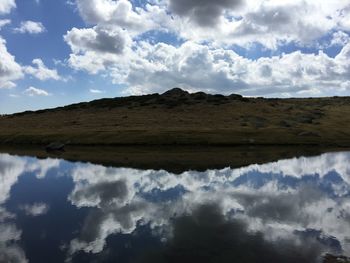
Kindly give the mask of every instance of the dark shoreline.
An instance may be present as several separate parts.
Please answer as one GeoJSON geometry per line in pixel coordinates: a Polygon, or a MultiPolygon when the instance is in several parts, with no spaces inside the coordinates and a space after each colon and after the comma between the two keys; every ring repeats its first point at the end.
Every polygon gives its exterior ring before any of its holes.
{"type": "Polygon", "coordinates": [[[345,151],[350,150],[350,148],[329,147],[309,146],[305,147],[295,146],[237,146],[233,147],[193,146],[114,146],[67,146],[65,152],[46,152],[44,148],[34,145],[28,146],[0,145],[0,153],[4,153],[21,156],[32,156],[40,159],[49,158],[58,158],[73,162],[85,162],[107,166],[135,168],[136,169],[143,169],[164,170],[175,173],[181,173],[190,170],[204,171],[210,169],[236,168],[253,164],[260,164],[273,162],[278,160],[304,156],[307,157],[316,156],[328,152],[345,151]]]}

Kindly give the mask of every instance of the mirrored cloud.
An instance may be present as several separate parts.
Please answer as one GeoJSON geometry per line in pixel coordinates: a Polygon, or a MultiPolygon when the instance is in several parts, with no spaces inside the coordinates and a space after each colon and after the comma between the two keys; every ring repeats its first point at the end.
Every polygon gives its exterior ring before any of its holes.
{"type": "MultiPolygon", "coordinates": [[[[8,225],[25,213],[30,220],[44,219],[48,210],[50,215],[56,211],[57,204],[44,201],[21,201],[16,205],[14,210],[24,211],[16,214],[5,209],[6,202],[11,199],[11,190],[22,174],[26,174],[39,183],[55,183],[58,177],[46,176],[53,169],[64,167],[64,173],[56,169],[56,173],[68,188],[62,199],[64,204],[70,203],[69,208],[75,207],[74,211],[81,215],[80,221],[75,225],[73,239],[71,231],[62,248],[72,260],[82,253],[99,254],[109,248],[108,240],[119,235],[134,236],[140,227],[149,228],[153,236],[164,243],[159,253],[172,253],[179,243],[184,244],[188,249],[183,259],[193,256],[191,250],[196,242],[186,243],[186,234],[203,237],[209,250],[220,249],[221,244],[231,244],[233,248],[237,241],[253,249],[268,248],[267,252],[274,258],[288,255],[291,261],[298,259],[302,263],[318,258],[325,252],[350,255],[350,236],[349,227],[350,211],[349,152],[339,152],[310,157],[293,158],[260,165],[252,165],[235,169],[208,170],[203,172],[191,171],[175,174],[161,170],[143,170],[107,167],[85,163],[70,163],[54,159],[23,158],[4,154],[0,155],[0,177],[4,183],[0,193],[0,230],[3,225],[8,231],[0,231],[0,244],[4,251],[2,257],[6,259],[11,256],[25,261],[23,250],[17,245],[21,235],[21,231],[8,225]],[[211,243],[213,233],[217,233],[217,229],[226,229],[215,243],[211,243]],[[302,253],[297,254],[288,252],[288,248],[302,253]],[[259,243],[245,242],[252,239],[259,243]],[[195,221],[198,228],[192,227],[195,221]],[[17,251],[15,256],[11,251],[17,251]]],[[[231,258],[226,252],[243,253],[241,249],[236,251],[229,249],[220,252],[231,258]]]]}
{"type": "MultiPolygon", "coordinates": [[[[193,209],[192,213],[178,217],[172,223],[173,229],[172,233],[173,235],[159,250],[140,256],[142,262],[153,262],[160,258],[170,258],[176,262],[186,262],[203,261],[216,262],[220,261],[229,262],[235,262],[238,258],[248,262],[318,262],[325,246],[321,242],[317,242],[315,238],[310,237],[309,232],[297,233],[294,234],[294,239],[283,239],[276,243],[270,241],[265,239],[262,233],[249,231],[245,223],[237,219],[230,220],[223,214],[219,206],[213,203],[199,205],[193,209]]],[[[316,235],[319,233],[312,233],[316,235]]]]}
{"type": "Polygon", "coordinates": [[[19,208],[25,212],[27,216],[34,216],[32,217],[43,215],[47,213],[49,209],[49,205],[48,205],[44,203],[36,203],[32,204],[25,204],[20,206],[19,208]]]}
{"type": "Polygon", "coordinates": [[[177,175],[163,171],[140,170],[121,168],[109,168],[93,165],[80,165],[73,170],[72,175],[75,187],[69,198],[74,206],[91,208],[90,212],[85,220],[79,237],[71,241],[69,252],[71,256],[80,250],[96,253],[103,251],[108,236],[119,233],[129,234],[134,232],[138,225],[149,225],[153,229],[161,229],[162,237],[168,240],[172,238],[172,219],[195,213],[197,207],[203,204],[214,203],[218,205],[225,219],[240,220],[246,223],[247,230],[251,233],[261,233],[265,242],[274,242],[284,240],[288,243],[301,239],[315,244],[317,255],[326,250],[350,254],[350,248],[347,241],[350,236],[348,220],[349,214],[345,212],[349,209],[350,203],[347,197],[350,191],[348,162],[350,157],[348,152],[342,153],[331,153],[309,158],[301,157],[260,165],[253,165],[237,169],[209,170],[205,172],[190,171],[177,175]]]}
{"type": "Polygon", "coordinates": [[[21,235],[21,231],[17,229],[15,225],[13,224],[0,224],[0,262],[13,262],[24,263],[28,262],[28,261],[22,248],[15,243],[20,239],[21,235]]]}
{"type": "Polygon", "coordinates": [[[17,181],[19,176],[24,172],[25,168],[25,163],[22,159],[10,156],[11,155],[5,155],[1,154],[0,157],[0,178],[1,182],[0,187],[0,205],[4,203],[9,197],[10,192],[11,188],[17,181]]]}

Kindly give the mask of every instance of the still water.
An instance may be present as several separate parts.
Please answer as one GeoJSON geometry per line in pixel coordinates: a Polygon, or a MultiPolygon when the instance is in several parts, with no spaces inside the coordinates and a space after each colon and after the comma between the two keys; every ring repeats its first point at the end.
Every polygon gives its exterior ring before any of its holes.
{"type": "Polygon", "coordinates": [[[70,162],[58,159],[41,159],[0,154],[0,262],[203,262],[320,262],[325,253],[350,255],[350,152],[339,152],[310,157],[286,159],[260,165],[255,164],[235,169],[230,168],[202,171],[188,171],[176,174],[162,170],[143,170],[120,167],[107,167],[88,163],[70,162]]]}

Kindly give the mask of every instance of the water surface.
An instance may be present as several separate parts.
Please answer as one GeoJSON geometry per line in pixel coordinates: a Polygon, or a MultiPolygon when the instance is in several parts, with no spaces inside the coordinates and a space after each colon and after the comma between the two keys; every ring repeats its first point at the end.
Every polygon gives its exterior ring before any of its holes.
{"type": "Polygon", "coordinates": [[[0,262],[194,262],[320,262],[324,253],[350,255],[350,152],[339,152],[310,157],[290,158],[260,165],[254,164],[239,168],[212,169],[205,171],[187,171],[177,174],[163,170],[146,170],[118,167],[108,167],[89,163],[73,162],[50,158],[46,159],[0,154],[0,262]]]}

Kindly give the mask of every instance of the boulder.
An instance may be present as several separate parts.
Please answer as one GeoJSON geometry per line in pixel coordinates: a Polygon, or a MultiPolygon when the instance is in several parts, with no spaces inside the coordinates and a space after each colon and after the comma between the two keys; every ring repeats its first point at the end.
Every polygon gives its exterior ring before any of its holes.
{"type": "Polygon", "coordinates": [[[45,150],[49,152],[52,151],[64,151],[65,144],[58,142],[54,142],[52,143],[51,143],[45,147],[45,150]]]}

